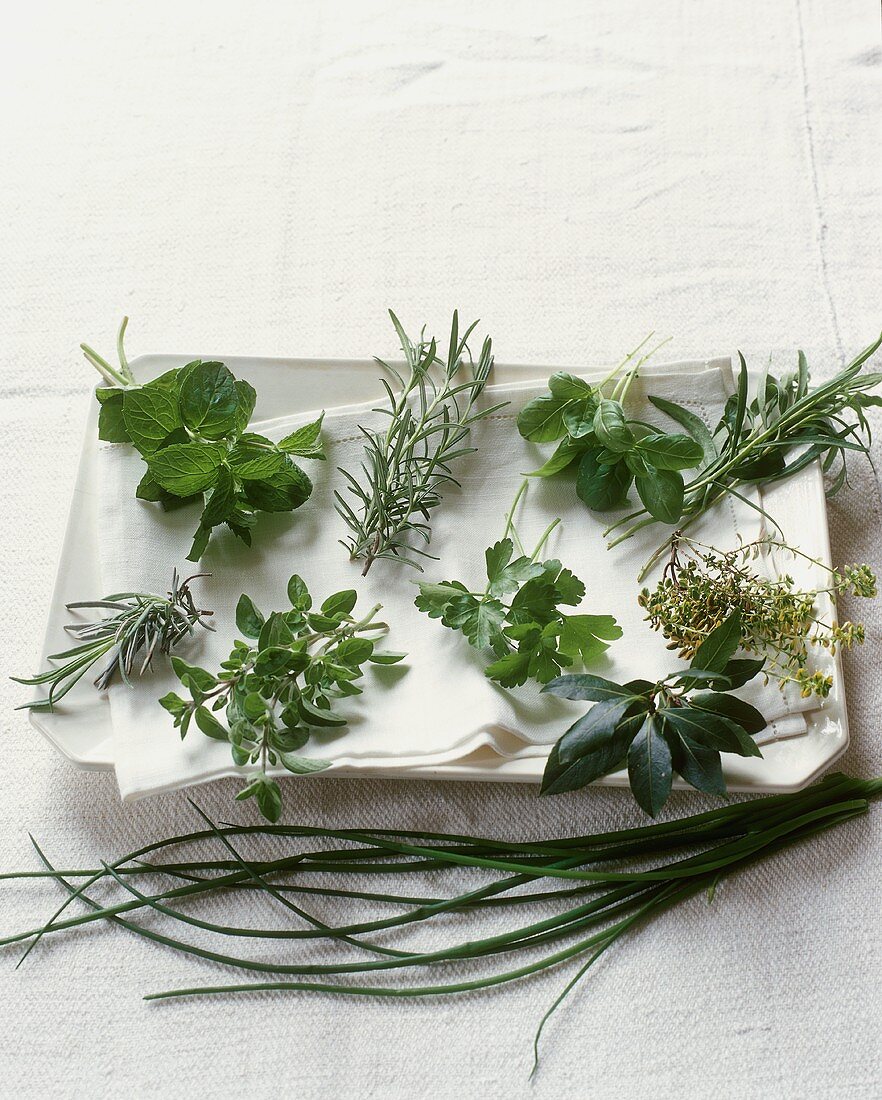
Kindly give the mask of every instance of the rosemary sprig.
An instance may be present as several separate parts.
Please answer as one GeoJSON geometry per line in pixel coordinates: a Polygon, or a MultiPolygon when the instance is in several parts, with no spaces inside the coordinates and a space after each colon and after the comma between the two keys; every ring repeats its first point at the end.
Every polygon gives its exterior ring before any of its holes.
{"type": "MultiPolygon", "coordinates": [[[[846,451],[868,452],[869,428],[864,409],[882,403],[882,397],[866,392],[882,384],[882,373],[862,373],[862,368],[882,344],[882,334],[830,380],[812,388],[805,354],[799,352],[797,371],[781,381],[767,374],[753,400],[748,400],[748,372],[744,357],[739,354],[741,367],[737,390],[730,398],[712,435],[699,419],[676,403],[650,398],[657,407],[677,421],[704,450],[704,460],[696,476],[687,483],[678,513],[661,520],[645,507],[630,513],[606,528],[610,548],[626,540],[641,530],[658,522],[670,522],[685,531],[727,493],[744,499],[739,490],[745,486],[770,484],[789,477],[818,460],[826,473],[834,475],[827,494],[834,495],[847,481],[846,451]]],[[[641,580],[671,546],[671,535],[658,547],[637,577],[641,580]]]]}
{"type": "Polygon", "coordinates": [[[660,630],[681,657],[692,658],[706,637],[736,610],[740,616],[742,649],[768,657],[764,675],[777,679],[782,689],[789,682],[797,684],[803,696],[827,697],[832,687],[832,676],[810,668],[809,647],[819,646],[831,652],[864,642],[864,627],[859,623],[820,620],[814,607],[820,592],[834,596],[844,593],[871,599],[877,595],[877,579],[868,565],[850,565],[837,570],[783,542],[767,536],[724,552],[676,532],[672,538],[670,559],[655,589],[643,589],[638,599],[654,629],[660,630]],[[773,550],[808,561],[827,576],[825,586],[803,592],[788,574],[775,578],[761,575],[749,564],[761,555],[773,550]]]}
{"type": "Polygon", "coordinates": [[[422,570],[418,557],[433,557],[414,541],[430,544],[430,512],[439,505],[444,484],[458,484],[451,471],[451,464],[474,449],[464,445],[472,425],[504,407],[505,402],[479,411],[475,406],[493,366],[490,337],[485,338],[477,363],[473,362],[467,343],[477,320],[460,337],[458,315],[454,312],[446,361],[440,357],[435,339],[427,340],[423,334],[416,343],[407,336],[394,312],[389,311],[407,364],[404,374],[381,360],[376,361],[393,376],[399,387],[397,392],[381,377],[389,407],[373,410],[389,418],[386,431],[361,427],[365,440],[365,459],[361,466],[361,478],[348,471],[341,470],[356,501],[354,508],[341,492],[335,492],[338,510],[352,533],[344,543],[352,559],[364,561],[363,576],[377,559],[392,559],[422,570]]]}
{"type": "Polygon", "coordinates": [[[142,675],[149,669],[156,654],[168,655],[198,625],[211,631],[215,628],[205,620],[214,612],[196,608],[190,589],[193,580],[210,574],[196,574],[182,581],[174,570],[170,592],[165,596],[139,592],[126,592],[109,595],[100,600],[76,602],[66,605],[68,610],[97,610],[105,613],[91,621],[66,625],[65,630],[83,644],[49,656],[50,661],[63,663],[30,678],[11,677],[16,682],[27,685],[50,685],[48,697],[23,704],[18,709],[52,709],[99,660],[109,658],[94,682],[99,690],[104,691],[118,674],[127,685],[133,675],[142,675]]]}
{"type": "Polygon", "coordinates": [[[46,923],[2,938],[2,945],[35,944],[43,937],[105,920],[180,953],[255,975],[253,982],[183,987],[148,996],[147,1000],[272,990],[399,998],[447,996],[496,987],[580,958],[586,960],[539,1023],[536,1044],[548,1019],[603,951],[654,916],[700,892],[712,898],[720,880],[758,860],[868,811],[868,800],[882,794],[882,779],[863,781],[836,774],[799,793],[767,797],[668,822],[596,835],[516,842],[441,833],[275,826],[216,826],[202,814],[209,828],[159,841],[94,868],[57,870],[35,842],[45,871],[7,872],[3,878],[51,877],[65,889],[68,898],[46,923]],[[404,931],[440,915],[457,913],[474,925],[487,905],[503,904],[516,909],[550,901],[558,903],[549,917],[514,919],[509,926],[484,935],[470,929],[468,939],[429,951],[379,947],[363,937],[379,929],[404,931]],[[192,902],[204,896],[220,900],[229,889],[242,889],[285,908],[283,928],[242,927],[201,920],[193,915],[192,902]],[[444,897],[413,898],[358,889],[363,874],[419,874],[426,870],[476,871],[482,884],[444,897]],[[354,899],[359,905],[356,920],[328,925],[305,910],[285,904],[292,874],[298,883],[305,872],[333,870],[339,881],[355,877],[355,888],[313,887],[315,895],[354,899]],[[284,962],[242,957],[186,941],[158,921],[230,937],[277,938],[285,940],[284,962]],[[423,984],[340,982],[339,975],[389,974],[402,969],[426,970],[484,961],[481,973],[448,981],[428,977],[423,984]],[[299,939],[332,941],[346,950],[361,947],[374,958],[342,957],[322,964],[291,958],[291,943],[299,939]],[[225,860],[199,858],[183,863],[143,862],[143,858],[171,847],[197,845],[213,840],[223,845],[225,860]],[[254,861],[244,858],[233,843],[234,837],[256,835],[295,842],[281,858],[254,861]],[[497,956],[558,942],[553,951],[508,968],[491,965],[497,956]],[[365,921],[361,903],[374,900],[403,906],[401,914],[365,921]],[[121,898],[95,898],[88,892],[95,883],[121,889],[121,898]],[[72,900],[84,902],[88,912],[61,918],[72,900]],[[179,879],[186,867],[184,885],[162,887],[164,878],[179,879]],[[327,846],[316,850],[300,842],[318,838],[327,846]],[[177,912],[175,902],[187,900],[188,913],[177,912]],[[305,926],[292,928],[292,909],[305,926]],[[498,873],[488,883],[486,871],[498,873]]]}

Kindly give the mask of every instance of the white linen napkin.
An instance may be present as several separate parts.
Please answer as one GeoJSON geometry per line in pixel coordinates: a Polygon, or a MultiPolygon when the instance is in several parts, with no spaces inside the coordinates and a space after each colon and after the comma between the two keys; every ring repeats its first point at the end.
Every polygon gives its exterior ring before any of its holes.
{"type": "MultiPolygon", "coordinates": [[[[367,668],[363,695],[340,701],[350,723],[342,730],[316,731],[302,754],[334,760],[328,775],[353,765],[389,771],[454,762],[487,745],[502,757],[542,756],[585,706],[539,695],[534,684],[510,692],[492,683],[482,674],[487,658],[456,634],[414,608],[416,572],[395,562],[377,561],[365,579],[339,542],[348,532],[333,506],[333,490],[344,485],[337,467],[357,471],[363,456],[363,438],[357,427],[380,421],[370,404],[330,410],[323,423],[327,462],[303,462],[316,486],[310,500],[296,513],[260,516],[251,550],[224,529],[217,532],[197,570],[184,561],[199,514],[194,507],[169,513],[133,497],[144,464],[129,445],[100,444],[100,561],[104,590],[166,590],[172,570],[213,573],[193,586],[200,606],[215,610],[216,634],[201,632],[180,654],[210,669],[227,656],[236,634],[233,611],[244,590],[265,613],[287,607],[286,584],[291,572],[303,576],[317,604],[338,589],[356,588],[359,609],[383,603],[382,618],[391,625],[386,647],[409,654],[401,666],[367,668]]],[[[601,532],[612,517],[591,514],[575,495],[572,476],[533,480],[515,520],[525,547],[531,549],[553,517],[563,518],[543,552],[570,567],[588,586],[580,611],[615,614],[625,634],[591,670],[614,679],[663,675],[677,660],[646,622],[637,601],[637,571],[668,530],[657,524],[609,552],[601,532]]],[[[459,579],[479,589],[485,584],[484,550],[501,536],[507,512],[525,473],[540,465],[549,449],[523,441],[514,424],[519,410],[546,387],[544,381],[486,389],[486,402],[511,402],[472,430],[474,453],[461,459],[456,472],[462,488],[449,487],[432,518],[434,562],[427,561],[422,579],[459,579]]],[[[117,778],[123,798],[132,798],[248,771],[234,766],[227,747],[193,729],[183,741],[155,700],[181,685],[160,663],[157,671],[129,688],[117,683],[110,692],[117,778]]],[[[729,360],[648,367],[628,392],[634,415],[657,423],[664,419],[646,400],[646,391],[681,402],[714,424],[733,385],[729,360]]],[[[798,735],[806,729],[801,713],[813,704],[754,681],[744,692],[771,721],[760,742],[798,735]]],[[[724,549],[758,536],[760,513],[728,497],[694,530],[704,540],[724,549]]],[[[268,421],[257,429],[275,440],[315,417],[314,413],[268,421]]]]}

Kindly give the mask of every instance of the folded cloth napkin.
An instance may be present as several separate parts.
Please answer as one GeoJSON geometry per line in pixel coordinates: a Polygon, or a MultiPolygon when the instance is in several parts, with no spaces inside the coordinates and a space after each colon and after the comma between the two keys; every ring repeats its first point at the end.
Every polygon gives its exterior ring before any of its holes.
{"type": "MultiPolygon", "coordinates": [[[[234,610],[244,590],[265,613],[286,607],[286,582],[294,571],[302,575],[317,603],[341,588],[357,589],[360,609],[383,603],[382,618],[391,625],[386,647],[409,654],[401,666],[367,668],[363,695],[340,701],[350,723],[342,730],[316,731],[303,753],[335,762],[329,774],[355,767],[383,772],[454,762],[487,747],[502,757],[542,756],[585,706],[539,695],[534,684],[509,692],[483,676],[487,656],[414,607],[416,571],[381,559],[364,578],[338,541],[348,532],[334,508],[333,490],[345,484],[337,469],[359,470],[365,441],[358,427],[380,421],[370,404],[331,410],[323,421],[327,462],[306,463],[315,486],[311,499],[296,513],[260,516],[251,550],[224,529],[215,534],[199,568],[213,575],[195,583],[199,605],[215,610],[216,634],[201,633],[180,651],[187,660],[212,668],[229,653],[235,633],[234,610]]],[[[581,611],[614,614],[625,634],[591,670],[614,679],[660,676],[676,665],[661,636],[648,626],[637,603],[639,568],[667,531],[658,524],[608,552],[602,532],[610,517],[592,515],[576,497],[571,476],[532,480],[515,520],[523,545],[531,549],[554,516],[563,519],[543,551],[573,570],[588,585],[581,611]]],[[[543,382],[487,387],[486,402],[510,401],[509,405],[478,424],[472,432],[473,453],[459,460],[456,473],[462,487],[449,486],[432,518],[431,552],[440,560],[425,562],[424,580],[460,579],[476,589],[484,586],[484,549],[501,537],[506,515],[526,472],[536,468],[548,450],[522,440],[515,423],[519,410],[546,387],[543,382]]],[[[129,445],[101,443],[99,541],[104,590],[166,590],[174,566],[181,571],[198,515],[191,507],[168,513],[133,496],[144,465],[129,445]]],[[[161,663],[156,672],[128,688],[117,683],[110,692],[117,778],[125,799],[245,772],[232,763],[228,747],[193,730],[183,741],[155,700],[180,685],[161,663]]],[[[733,385],[729,360],[668,365],[645,371],[628,392],[633,414],[659,423],[660,415],[647,401],[646,391],[681,402],[714,424],[733,385]]],[[[726,498],[696,530],[702,540],[726,548],[759,535],[760,513],[734,498],[726,498]]],[[[756,681],[744,691],[771,721],[760,741],[803,734],[806,702],[756,681]]],[[[313,418],[315,414],[269,421],[258,429],[275,440],[313,418]]]]}

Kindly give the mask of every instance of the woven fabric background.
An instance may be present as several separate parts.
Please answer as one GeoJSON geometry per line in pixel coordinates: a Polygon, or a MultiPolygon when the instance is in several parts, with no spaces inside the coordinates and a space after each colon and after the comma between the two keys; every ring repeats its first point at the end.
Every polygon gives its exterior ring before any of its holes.
{"type": "MultiPolygon", "coordinates": [[[[395,352],[384,312],[389,305],[411,325],[445,325],[452,307],[482,318],[504,360],[580,366],[614,361],[652,328],[673,334],[672,359],[743,352],[786,368],[800,345],[821,377],[874,336],[880,323],[879,12],[869,0],[767,2],[492,2],[235,3],[229,0],[131,5],[84,1],[20,6],[6,15],[0,69],[0,405],[3,676],[31,668],[40,647],[93,378],[76,350],[80,339],[110,349],[119,316],[130,314],[130,352],[191,347],[245,353],[354,357],[395,352]]],[[[540,1077],[527,1086],[532,1029],[566,977],[563,971],[497,992],[429,1003],[260,997],[144,1005],[141,993],[194,980],[216,980],[221,973],[107,927],[46,943],[16,972],[9,952],[0,966],[0,1093],[21,1096],[473,1097],[564,1096],[873,1097],[882,1090],[879,1022],[882,981],[882,807],[868,817],[726,882],[712,908],[695,898],[608,953],[549,1028],[540,1077]]],[[[12,709],[22,692],[1,681],[0,869],[36,865],[29,829],[60,863],[77,866],[195,824],[180,793],[123,808],[112,775],[75,772],[12,709]]],[[[407,825],[514,836],[620,827],[639,820],[623,792],[593,791],[540,803],[533,788],[311,780],[286,793],[298,820],[330,824],[407,825]]],[[[844,768],[862,776],[882,773],[882,611],[845,607],[867,621],[867,645],[846,659],[852,743],[844,768]]],[[[835,556],[882,566],[879,494],[866,465],[831,509],[835,556]]],[[[0,883],[0,926],[14,931],[48,915],[59,895],[47,883],[0,883]]],[[[228,815],[234,780],[198,792],[210,814],[228,815]]],[[[698,809],[701,799],[673,797],[672,815],[698,809]]]]}

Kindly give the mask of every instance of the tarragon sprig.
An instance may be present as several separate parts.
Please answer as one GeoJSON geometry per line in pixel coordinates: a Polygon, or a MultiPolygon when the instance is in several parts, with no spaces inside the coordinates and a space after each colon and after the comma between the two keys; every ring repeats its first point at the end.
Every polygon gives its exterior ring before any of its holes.
{"type": "Polygon", "coordinates": [[[485,339],[476,365],[472,360],[467,341],[478,321],[459,334],[458,313],[454,312],[446,360],[439,355],[436,341],[422,336],[415,343],[407,336],[394,312],[389,311],[407,364],[403,374],[386,362],[376,360],[398,383],[397,393],[385,379],[380,379],[388,399],[388,407],[373,410],[389,418],[386,429],[359,427],[365,438],[365,458],[361,466],[361,477],[341,469],[355,502],[336,491],[337,509],[352,533],[344,542],[352,559],[364,561],[363,576],[379,558],[405,563],[421,571],[420,558],[433,557],[418,542],[428,545],[431,539],[430,512],[439,505],[441,489],[448,483],[456,484],[451,464],[474,449],[465,445],[472,425],[504,407],[507,401],[479,411],[475,405],[487,382],[493,363],[490,337],[485,339]]]}
{"type": "Polygon", "coordinates": [[[64,629],[82,644],[49,656],[50,661],[60,663],[33,677],[12,679],[26,685],[50,685],[47,698],[24,704],[20,708],[51,710],[95,664],[106,658],[106,662],[94,683],[99,690],[105,690],[117,675],[128,685],[133,675],[142,675],[149,669],[156,654],[167,654],[199,626],[211,630],[215,628],[205,620],[214,612],[196,608],[190,589],[192,581],[207,574],[197,574],[181,581],[175,570],[170,591],[164,596],[140,592],[127,592],[108,595],[100,600],[76,602],[67,605],[68,610],[96,610],[102,612],[96,619],[67,625],[64,629]]]}
{"type": "Polygon", "coordinates": [[[345,727],[348,719],[333,709],[334,700],[362,693],[356,682],[363,676],[363,664],[389,665],[399,662],[406,655],[375,650],[375,640],[388,632],[388,625],[376,620],[379,604],[358,620],[353,615],[357,597],[355,590],[343,590],[328,597],[317,612],[312,610],[312,599],[304,581],[294,574],[287,585],[291,609],[264,617],[247,595],[241,595],[236,612],[237,627],[247,641],[237,639],[230,654],[216,674],[173,657],[173,670],[191,695],[187,701],[172,691],[160,700],[184,738],[193,719],[205,736],[229,743],[235,764],[257,766],[237,799],[255,798],[263,816],[272,821],[278,820],[282,806],[280,785],[267,774],[268,767],[282,766],[294,774],[306,774],[328,768],[330,761],[298,755],[314,730],[345,727]],[[226,727],[214,716],[224,710],[226,727]]]}

